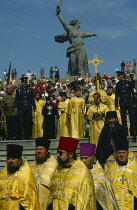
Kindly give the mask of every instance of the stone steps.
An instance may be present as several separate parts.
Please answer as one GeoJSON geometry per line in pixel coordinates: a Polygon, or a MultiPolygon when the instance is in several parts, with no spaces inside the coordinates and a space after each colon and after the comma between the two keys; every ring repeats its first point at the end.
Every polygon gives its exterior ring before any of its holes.
{"type": "MultiPolygon", "coordinates": [[[[74,77],[78,77],[76,76],[71,76],[65,75],[67,76],[61,77],[59,78],[61,82],[66,82],[66,80],[69,80],[70,82],[74,81],[74,77]]],[[[15,84],[18,85],[20,82],[20,78],[16,78],[16,80],[15,84]]],[[[118,77],[115,75],[107,75],[113,77],[118,77]]],[[[50,80],[50,78],[49,77],[45,77],[46,80],[50,80]]],[[[85,78],[86,80],[87,76],[82,76],[84,80],[85,78]]],[[[96,76],[94,75],[93,77],[93,75],[90,77],[94,78],[96,76]]],[[[4,81],[6,80],[2,79],[2,83],[4,83],[4,81]]],[[[54,83],[55,79],[54,77],[52,81],[53,81],[54,83]]],[[[39,78],[36,79],[37,81],[41,79],[39,78]]],[[[102,74],[101,76],[103,76],[102,74]]]]}
{"type": "MultiPolygon", "coordinates": [[[[9,141],[0,141],[0,171],[5,166],[6,162],[6,145],[9,144],[15,144],[22,145],[23,147],[23,152],[22,157],[23,159],[27,159],[30,162],[34,160],[35,158],[35,140],[11,140],[13,141],[7,140],[9,141]]],[[[52,139],[51,141],[50,150],[49,148],[50,153],[56,156],[57,149],[59,141],[59,138],[55,139],[52,139]]],[[[132,142],[136,140],[131,137],[128,137],[130,150],[134,152],[137,157],[137,142],[132,142]]],[[[84,139],[79,139],[79,144],[82,143],[89,143],[89,138],[82,138],[84,139]]],[[[78,144],[78,148],[76,152],[79,156],[79,146],[78,144]]]]}
{"type": "MultiPolygon", "coordinates": [[[[35,140],[10,140],[6,141],[0,141],[0,172],[1,170],[5,165],[6,163],[6,145],[9,144],[15,144],[22,145],[23,147],[23,152],[22,157],[23,159],[27,159],[30,162],[34,160],[35,160],[35,140]]],[[[53,139],[52,138],[51,143],[50,147],[49,152],[55,156],[56,156],[57,149],[59,141],[59,138],[55,139],[53,139]]],[[[89,141],[88,137],[83,139],[79,139],[79,144],[82,143],[88,143],[89,141]]],[[[78,144],[77,154],[79,154],[79,146],[78,144]]]]}

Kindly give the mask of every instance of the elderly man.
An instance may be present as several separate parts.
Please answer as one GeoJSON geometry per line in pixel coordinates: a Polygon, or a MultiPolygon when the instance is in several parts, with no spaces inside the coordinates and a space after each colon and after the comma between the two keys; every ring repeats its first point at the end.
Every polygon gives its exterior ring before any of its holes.
{"type": "Polygon", "coordinates": [[[112,187],[113,187],[117,202],[120,210],[124,209],[125,210],[136,210],[137,208],[137,188],[136,190],[137,182],[137,162],[135,158],[131,159],[128,159],[128,155],[129,143],[128,141],[122,142],[124,141],[118,140],[115,145],[116,149],[116,161],[113,162],[108,169],[107,172],[108,177],[112,183],[112,187]]]}
{"type": "Polygon", "coordinates": [[[7,146],[7,164],[3,169],[0,174],[0,209],[3,210],[39,210],[39,208],[36,189],[35,181],[33,177],[32,173],[27,161],[21,159],[23,147],[19,145],[10,144],[8,145],[7,146]]]}
{"type": "Polygon", "coordinates": [[[35,154],[36,156],[36,160],[31,163],[30,166],[36,182],[37,186],[38,196],[39,196],[40,210],[45,210],[48,204],[51,200],[49,193],[50,185],[50,180],[52,175],[58,164],[56,160],[52,154],[51,156],[48,150],[50,145],[50,141],[48,140],[46,140],[42,137],[36,139],[36,150],[35,154]]]}
{"type": "Polygon", "coordinates": [[[118,206],[116,201],[115,198],[113,190],[109,181],[107,177],[105,172],[97,160],[96,165],[94,162],[94,158],[96,146],[95,144],[85,143],[81,143],[80,146],[80,153],[81,159],[89,169],[93,177],[94,185],[95,189],[95,193],[97,205],[97,210],[104,210],[109,209],[114,210],[118,210],[118,206]]]}
{"type": "Polygon", "coordinates": [[[113,144],[118,138],[125,139],[126,137],[126,131],[124,126],[120,124],[119,124],[116,111],[108,111],[106,114],[105,123],[100,134],[98,143],[96,153],[96,157],[98,161],[99,161],[101,165],[103,165],[107,159],[114,151],[113,144]]]}
{"type": "MultiPolygon", "coordinates": [[[[107,171],[111,164],[116,161],[116,154],[115,143],[113,144],[114,152],[114,153],[110,155],[106,161],[105,162],[104,166],[104,170],[107,171]]],[[[128,152],[128,159],[133,160],[133,159],[137,161],[137,158],[135,154],[129,149],[128,152]]],[[[127,140],[125,137],[125,142],[127,140]]]]}
{"type": "Polygon", "coordinates": [[[7,92],[6,96],[5,94],[2,101],[2,118],[4,119],[6,115],[6,120],[8,135],[8,139],[13,140],[11,139],[16,139],[16,126],[17,112],[15,111],[15,107],[14,102],[15,104],[15,98],[14,89],[12,85],[8,85],[6,88],[7,92]]]}
{"type": "Polygon", "coordinates": [[[52,209],[57,210],[57,209],[64,210],[76,209],[81,210],[87,210],[91,209],[96,210],[96,206],[94,190],[94,186],[92,176],[90,172],[85,165],[86,164],[83,164],[81,160],[76,160],[76,154],[75,154],[77,147],[79,141],[75,139],[68,137],[61,137],[60,140],[57,152],[58,161],[60,165],[55,171],[51,180],[51,194],[53,199],[51,204],[48,209],[52,209]]]}

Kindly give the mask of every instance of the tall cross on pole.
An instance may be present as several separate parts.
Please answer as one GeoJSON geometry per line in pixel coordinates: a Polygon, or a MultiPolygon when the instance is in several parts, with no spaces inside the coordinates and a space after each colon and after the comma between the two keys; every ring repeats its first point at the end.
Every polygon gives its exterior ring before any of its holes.
{"type": "Polygon", "coordinates": [[[103,61],[105,60],[100,60],[98,59],[98,55],[96,54],[94,54],[94,59],[92,61],[88,61],[88,64],[93,64],[95,67],[96,81],[96,87],[98,92],[99,88],[99,81],[97,76],[98,72],[98,65],[105,62],[103,61]]]}

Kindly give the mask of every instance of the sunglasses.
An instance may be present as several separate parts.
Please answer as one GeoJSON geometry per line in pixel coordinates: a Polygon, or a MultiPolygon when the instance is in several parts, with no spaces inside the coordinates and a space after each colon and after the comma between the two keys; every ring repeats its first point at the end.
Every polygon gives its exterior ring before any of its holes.
{"type": "Polygon", "coordinates": [[[62,155],[62,154],[67,152],[63,151],[57,150],[57,154],[62,155]]]}

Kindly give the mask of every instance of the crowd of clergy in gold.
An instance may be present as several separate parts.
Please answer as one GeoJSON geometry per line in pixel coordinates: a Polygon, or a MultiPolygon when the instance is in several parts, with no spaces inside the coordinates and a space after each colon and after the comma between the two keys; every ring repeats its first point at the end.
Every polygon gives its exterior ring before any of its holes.
{"type": "Polygon", "coordinates": [[[0,173],[0,209],[3,210],[65,210],[91,210],[89,209],[96,210],[127,210],[136,210],[137,206],[137,158],[129,149],[129,143],[126,139],[124,140],[115,141],[114,148],[114,152],[109,159],[111,159],[111,164],[107,162],[104,165],[104,170],[103,168],[95,157],[96,149],[96,145],[89,143],[80,143],[80,156],[77,158],[76,151],[79,141],[79,140],[69,137],[61,137],[57,149],[57,159],[48,151],[50,147],[50,140],[41,137],[36,139],[36,144],[35,159],[32,163],[28,164],[27,160],[22,160],[22,155],[23,147],[15,144],[7,144],[7,164],[0,173]]]}
{"type": "MultiPolygon", "coordinates": [[[[104,125],[106,113],[109,111],[114,111],[115,109],[115,93],[113,93],[112,94],[113,90],[110,86],[109,90],[111,93],[109,96],[104,90],[99,89],[99,91],[94,90],[89,93],[88,101],[89,105],[90,106],[86,106],[86,104],[84,100],[81,96],[81,91],[80,89],[76,90],[75,94],[72,98],[68,99],[66,93],[61,94],[62,99],[63,100],[58,103],[59,119],[58,120],[57,137],[65,136],[64,137],[80,138],[84,138],[85,128],[84,126],[85,118],[87,118],[89,122],[89,130],[90,142],[97,145],[100,133],[104,125]]],[[[41,99],[37,101],[36,102],[36,110],[34,114],[34,122],[35,122],[33,126],[32,133],[33,138],[41,137],[43,134],[43,129],[42,123],[43,125],[43,119],[42,110],[45,103],[44,103],[42,99],[41,99]]],[[[119,122],[121,125],[121,121],[120,110],[116,110],[119,122]]]]}

